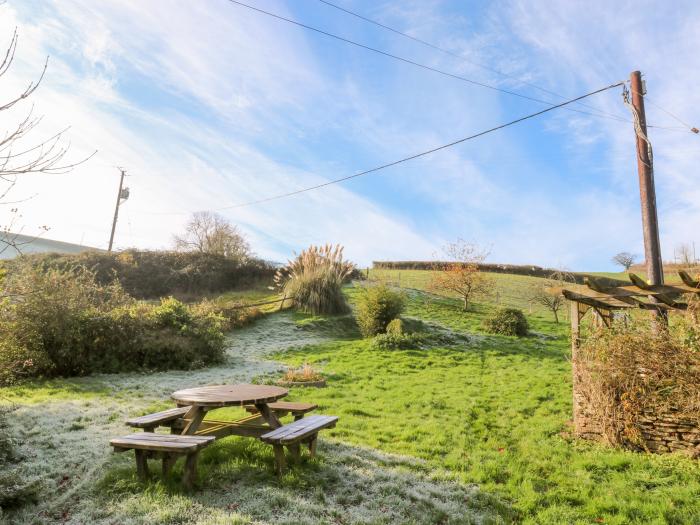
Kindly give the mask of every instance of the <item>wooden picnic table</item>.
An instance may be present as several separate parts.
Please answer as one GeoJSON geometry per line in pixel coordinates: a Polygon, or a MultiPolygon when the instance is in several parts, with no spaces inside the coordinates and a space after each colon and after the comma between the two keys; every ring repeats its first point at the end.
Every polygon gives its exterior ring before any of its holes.
{"type": "Polygon", "coordinates": [[[274,411],[268,405],[288,395],[288,390],[279,386],[244,384],[228,385],[207,386],[185,389],[174,392],[171,396],[179,407],[189,406],[190,408],[184,417],[185,423],[181,435],[213,436],[217,438],[233,435],[252,437],[259,437],[272,430],[283,426],[274,411]],[[221,408],[235,406],[240,407],[255,406],[257,413],[235,421],[220,421],[211,419],[203,420],[208,412],[221,408]]]}

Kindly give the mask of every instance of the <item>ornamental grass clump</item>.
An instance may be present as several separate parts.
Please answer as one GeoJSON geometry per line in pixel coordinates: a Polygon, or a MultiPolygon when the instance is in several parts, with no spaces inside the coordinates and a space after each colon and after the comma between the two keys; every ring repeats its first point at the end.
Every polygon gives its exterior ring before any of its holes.
{"type": "Polygon", "coordinates": [[[290,368],[287,370],[282,378],[282,382],[296,383],[319,382],[324,379],[321,373],[308,364],[306,362],[301,368],[290,368]]]}
{"type": "Polygon", "coordinates": [[[289,261],[287,266],[279,270],[275,276],[275,283],[300,311],[316,315],[323,314],[344,314],[350,311],[345,297],[342,292],[342,286],[350,277],[355,268],[354,264],[343,259],[343,246],[327,244],[321,247],[312,246],[301,252],[293,261],[289,261]]]}

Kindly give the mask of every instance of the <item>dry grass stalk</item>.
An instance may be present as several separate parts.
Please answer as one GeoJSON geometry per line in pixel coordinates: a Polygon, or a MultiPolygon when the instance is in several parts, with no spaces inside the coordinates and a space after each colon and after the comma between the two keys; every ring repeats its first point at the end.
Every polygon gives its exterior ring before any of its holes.
{"type": "Polygon", "coordinates": [[[293,368],[288,369],[282,379],[284,382],[313,382],[322,381],[323,377],[320,372],[319,372],[309,365],[306,362],[303,366],[297,369],[293,368]]]}

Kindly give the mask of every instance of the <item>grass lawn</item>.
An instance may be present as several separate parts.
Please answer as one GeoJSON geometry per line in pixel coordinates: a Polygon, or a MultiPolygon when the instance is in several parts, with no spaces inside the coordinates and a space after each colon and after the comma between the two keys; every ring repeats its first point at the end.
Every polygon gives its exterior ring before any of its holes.
{"type": "Polygon", "coordinates": [[[323,413],[340,415],[341,424],[329,434],[345,442],[377,448],[382,451],[418,457],[468,483],[478,483],[482,489],[512,502],[522,523],[700,523],[700,469],[698,462],[679,455],[656,456],[612,449],[568,437],[568,423],[572,413],[568,334],[565,328],[537,315],[529,317],[534,330],[543,335],[520,339],[480,334],[480,321],[494,307],[480,304],[472,313],[462,313],[457,302],[447,299],[435,301],[415,293],[409,300],[408,315],[475,334],[469,343],[448,348],[402,351],[374,351],[367,340],[340,340],[279,353],[276,358],[295,365],[308,361],[330,376],[327,389],[295,389],[293,398],[318,402],[323,413]]]}
{"type": "MultiPolygon", "coordinates": [[[[360,337],[351,317],[317,317],[273,311],[244,328],[232,332],[225,364],[200,370],[121,374],[31,382],[0,390],[0,399],[18,407],[8,421],[25,460],[19,464],[26,477],[41,483],[41,497],[0,517],[8,523],[241,524],[486,524],[509,523],[550,524],[700,523],[700,468],[698,461],[679,455],[655,456],[613,449],[570,438],[571,377],[567,323],[555,324],[549,313],[535,309],[528,317],[533,335],[520,339],[484,334],[481,322],[497,305],[478,302],[465,314],[456,299],[422,293],[429,272],[401,271],[402,286],[408,287],[406,316],[422,320],[429,329],[455,332],[454,344],[417,350],[378,351],[360,337]],[[202,451],[198,490],[189,494],[180,489],[181,462],[166,481],[137,482],[132,454],[110,454],[108,438],[129,432],[122,423],[128,417],[172,406],[169,393],[187,386],[273,380],[284,372],[283,363],[296,366],[307,362],[325,372],[329,386],[321,389],[292,388],[288,399],[317,402],[321,413],[341,416],[337,428],[322,433],[318,460],[307,461],[278,481],[273,472],[270,447],[249,438],[226,438],[202,451]]],[[[504,293],[516,297],[538,280],[530,277],[493,274],[504,293]]],[[[268,297],[263,289],[229,295],[227,299],[253,301],[268,297]]],[[[245,411],[235,408],[214,412],[216,419],[243,417],[245,411]]],[[[359,285],[346,289],[351,301],[360,293],[359,285]]]]}

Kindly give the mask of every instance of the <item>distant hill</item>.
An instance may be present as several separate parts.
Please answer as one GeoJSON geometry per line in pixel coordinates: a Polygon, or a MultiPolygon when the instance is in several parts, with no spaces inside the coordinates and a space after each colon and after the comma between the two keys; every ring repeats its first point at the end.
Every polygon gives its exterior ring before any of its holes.
{"type": "Polygon", "coordinates": [[[93,247],[45,238],[7,232],[2,232],[0,235],[0,259],[12,259],[20,254],[43,253],[48,253],[75,254],[90,250],[99,251],[105,251],[100,249],[93,247]],[[9,239],[13,241],[8,245],[9,239]],[[16,244],[16,248],[11,244],[16,244]]]}

